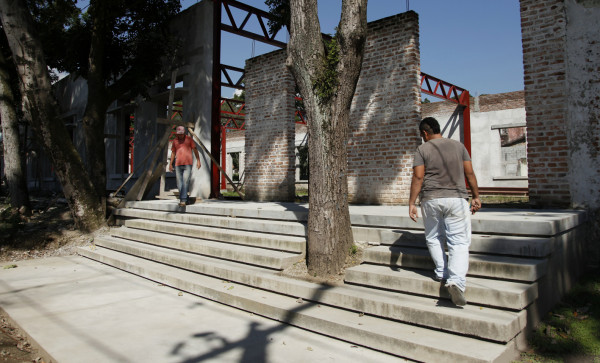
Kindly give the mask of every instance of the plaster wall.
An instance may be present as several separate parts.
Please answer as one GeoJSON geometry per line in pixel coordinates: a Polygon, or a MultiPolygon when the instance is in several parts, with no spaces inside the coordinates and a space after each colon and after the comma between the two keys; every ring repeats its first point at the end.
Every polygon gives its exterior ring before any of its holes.
{"type": "MultiPolygon", "coordinates": [[[[526,119],[523,95],[522,91],[482,96],[471,99],[470,109],[471,139],[471,154],[473,165],[480,187],[498,187],[523,188],[528,186],[526,163],[521,165],[517,176],[507,172],[506,160],[502,159],[507,150],[502,148],[501,143],[500,131],[503,126],[526,126],[526,119]]],[[[464,143],[464,130],[463,107],[449,102],[435,102],[422,105],[422,118],[431,116],[437,118],[444,136],[464,143]]],[[[520,151],[522,159],[526,157],[524,144],[520,151]]]]}
{"type": "MultiPolygon", "coordinates": [[[[210,152],[211,148],[211,113],[213,53],[213,2],[205,0],[187,9],[180,14],[173,23],[174,33],[181,37],[182,50],[181,58],[185,60],[183,71],[183,113],[184,121],[193,123],[195,133],[210,152]]],[[[209,155],[205,154],[200,146],[198,146],[202,166],[200,170],[193,168],[190,186],[190,195],[204,199],[209,197],[211,189],[210,184],[212,162],[209,155]]],[[[166,173],[174,181],[174,173],[166,173]]]]}
{"type": "Polygon", "coordinates": [[[566,64],[568,93],[567,98],[568,141],[570,164],[568,179],[570,187],[571,203],[572,207],[585,207],[595,209],[600,208],[600,106],[600,42],[598,38],[600,31],[600,1],[588,1],[566,0],[567,29],[566,36],[566,50],[567,60],[566,64]]]}

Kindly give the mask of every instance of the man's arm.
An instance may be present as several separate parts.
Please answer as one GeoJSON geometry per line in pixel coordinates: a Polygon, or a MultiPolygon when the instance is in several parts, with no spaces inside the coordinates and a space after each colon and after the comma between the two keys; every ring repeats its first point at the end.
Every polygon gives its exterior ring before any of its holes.
{"type": "Polygon", "coordinates": [[[198,149],[197,151],[197,148],[193,148],[193,151],[196,158],[197,164],[197,168],[200,169],[201,165],[198,149]]]}
{"type": "Polygon", "coordinates": [[[176,154],[174,148],[172,148],[171,151],[171,158],[169,166],[169,171],[172,172],[174,167],[173,165],[174,163],[176,154]]]}
{"type": "Polygon", "coordinates": [[[473,214],[481,208],[481,202],[479,197],[479,193],[477,181],[472,165],[472,161],[463,161],[463,164],[465,177],[470,188],[472,193],[471,212],[473,214]]]}
{"type": "Polygon", "coordinates": [[[424,165],[421,165],[413,167],[413,174],[411,182],[410,194],[409,201],[409,215],[412,220],[416,222],[418,218],[418,210],[415,204],[419,193],[422,187],[424,177],[425,169],[424,165]]]}

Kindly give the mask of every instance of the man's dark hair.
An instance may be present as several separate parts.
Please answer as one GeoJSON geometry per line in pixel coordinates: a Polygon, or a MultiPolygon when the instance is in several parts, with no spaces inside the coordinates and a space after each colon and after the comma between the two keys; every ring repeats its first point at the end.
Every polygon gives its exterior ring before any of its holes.
{"type": "Polygon", "coordinates": [[[438,122],[435,118],[431,117],[427,117],[421,121],[420,126],[419,124],[419,129],[421,132],[424,131],[431,135],[435,134],[439,134],[441,133],[440,128],[440,126],[438,122]]]}

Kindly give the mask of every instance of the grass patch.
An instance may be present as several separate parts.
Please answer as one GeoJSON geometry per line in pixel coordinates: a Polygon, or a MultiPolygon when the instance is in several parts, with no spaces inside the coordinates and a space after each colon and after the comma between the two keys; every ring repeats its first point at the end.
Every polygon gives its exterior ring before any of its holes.
{"type": "Polygon", "coordinates": [[[600,270],[598,269],[586,274],[582,279],[562,300],[549,314],[533,333],[530,339],[531,351],[522,354],[520,362],[563,362],[577,359],[587,362],[600,362],[600,270]]]}

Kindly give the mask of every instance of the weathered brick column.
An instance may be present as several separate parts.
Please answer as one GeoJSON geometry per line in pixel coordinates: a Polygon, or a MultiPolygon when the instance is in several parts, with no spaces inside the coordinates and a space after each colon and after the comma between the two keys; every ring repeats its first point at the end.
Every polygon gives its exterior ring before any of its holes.
{"type": "Polygon", "coordinates": [[[349,199],[351,203],[386,204],[408,203],[412,171],[412,157],[420,141],[418,129],[420,118],[420,60],[418,15],[411,11],[369,23],[363,66],[352,105],[348,153],[348,167],[349,199]]]}
{"type": "Polygon", "coordinates": [[[520,3],[523,50],[526,112],[528,147],[528,171],[530,200],[534,203],[546,205],[568,205],[570,201],[570,191],[567,175],[569,169],[566,112],[567,108],[566,55],[566,21],[563,0],[554,0],[542,2],[532,0],[525,0],[520,3]]]}
{"type": "Polygon", "coordinates": [[[245,168],[245,188],[247,200],[268,201],[293,201],[295,196],[295,155],[294,140],[295,134],[294,111],[295,81],[285,65],[286,50],[280,50],[247,60],[245,77],[246,95],[246,108],[247,112],[245,142],[246,163],[245,168]]]}
{"type": "Polygon", "coordinates": [[[541,2],[533,0],[520,0],[522,29],[527,131],[530,200],[540,206],[583,207],[600,208],[600,165],[599,148],[600,88],[600,44],[598,40],[600,7],[592,2],[569,0],[553,0],[541,2]]]}

